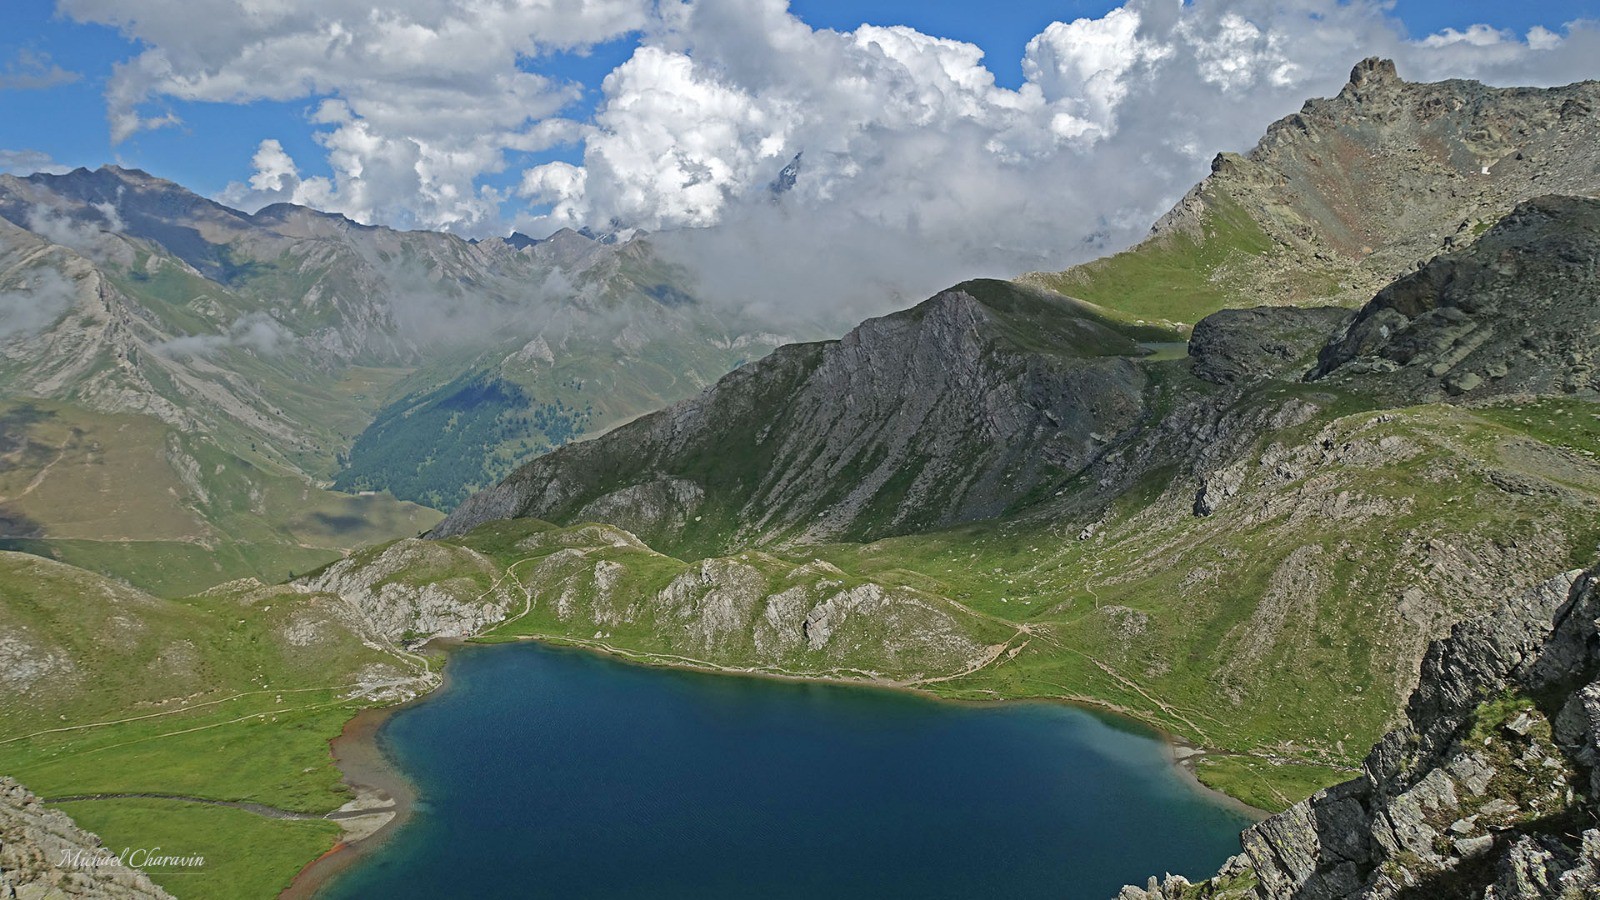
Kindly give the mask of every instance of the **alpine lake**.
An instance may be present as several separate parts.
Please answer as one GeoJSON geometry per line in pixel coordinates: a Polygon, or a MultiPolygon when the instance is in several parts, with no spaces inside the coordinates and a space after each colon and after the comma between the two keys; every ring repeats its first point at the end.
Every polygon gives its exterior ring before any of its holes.
{"type": "Polygon", "coordinates": [[[376,735],[383,753],[416,787],[413,814],[318,892],[324,898],[774,898],[1112,898],[1121,886],[1168,872],[1202,879],[1235,852],[1248,815],[1201,790],[1178,769],[1160,735],[1127,720],[1053,702],[953,703],[893,690],[642,667],[589,652],[530,643],[462,647],[452,653],[446,686],[389,717],[376,735]]]}

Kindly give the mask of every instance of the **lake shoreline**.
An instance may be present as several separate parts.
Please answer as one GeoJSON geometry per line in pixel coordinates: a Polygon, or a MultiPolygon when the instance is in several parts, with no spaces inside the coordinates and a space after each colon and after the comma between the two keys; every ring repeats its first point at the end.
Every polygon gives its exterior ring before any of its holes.
{"type": "Polygon", "coordinates": [[[1197,761],[1213,751],[1174,734],[1126,708],[1089,698],[1059,696],[964,698],[946,696],[917,685],[865,679],[791,674],[671,661],[641,653],[603,646],[580,639],[520,635],[488,641],[451,639],[453,645],[491,646],[501,643],[539,642],[546,645],[574,649],[639,666],[699,673],[871,689],[902,692],[939,703],[981,706],[997,704],[1037,703],[1060,704],[1133,722],[1155,733],[1165,745],[1169,762],[1179,771],[1183,781],[1196,791],[1225,807],[1259,822],[1274,814],[1205,784],[1198,776],[1197,761]]]}
{"type": "Polygon", "coordinates": [[[306,865],[279,896],[279,900],[313,900],[324,887],[378,849],[414,814],[418,794],[416,787],[382,749],[378,734],[391,716],[432,696],[450,684],[449,657],[458,649],[530,642],[586,652],[625,664],[698,673],[904,692],[933,702],[977,706],[1024,703],[1060,704],[1132,722],[1158,735],[1164,747],[1167,759],[1188,787],[1223,807],[1259,822],[1271,814],[1204,784],[1197,775],[1196,764],[1208,751],[1117,706],[1080,698],[1048,697],[973,699],[944,696],[914,685],[859,679],[753,671],[664,660],[569,639],[527,636],[487,641],[456,638],[435,638],[420,649],[442,652],[441,681],[430,690],[404,703],[361,710],[328,745],[345,783],[359,795],[381,794],[392,800],[393,817],[368,834],[344,838],[326,853],[306,865]]]}
{"type": "Polygon", "coordinates": [[[339,735],[329,741],[330,752],[344,782],[359,797],[382,797],[391,804],[392,815],[375,828],[353,835],[346,833],[334,846],[300,870],[287,888],[278,895],[279,900],[310,900],[332,881],[378,849],[414,814],[419,793],[417,787],[385,753],[379,739],[379,733],[390,718],[400,711],[425,700],[449,683],[448,654],[463,643],[460,639],[435,639],[422,649],[434,648],[443,652],[440,681],[430,689],[403,703],[364,708],[348,721],[339,735]]]}

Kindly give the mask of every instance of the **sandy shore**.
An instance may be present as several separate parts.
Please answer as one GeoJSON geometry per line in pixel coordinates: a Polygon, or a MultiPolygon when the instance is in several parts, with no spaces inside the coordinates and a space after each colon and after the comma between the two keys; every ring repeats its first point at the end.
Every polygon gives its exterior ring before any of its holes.
{"type": "Polygon", "coordinates": [[[1241,800],[1207,785],[1198,778],[1197,761],[1208,754],[1208,750],[1159,730],[1167,745],[1172,761],[1186,783],[1221,806],[1238,812],[1257,822],[1267,819],[1273,813],[1250,805],[1241,800]]]}
{"type": "Polygon", "coordinates": [[[288,888],[279,895],[284,900],[306,900],[376,847],[411,815],[416,798],[416,788],[387,760],[377,742],[377,731],[400,706],[364,709],[347,723],[339,737],[330,742],[331,753],[356,797],[331,816],[345,829],[340,841],[328,852],[302,869],[288,888]]]}

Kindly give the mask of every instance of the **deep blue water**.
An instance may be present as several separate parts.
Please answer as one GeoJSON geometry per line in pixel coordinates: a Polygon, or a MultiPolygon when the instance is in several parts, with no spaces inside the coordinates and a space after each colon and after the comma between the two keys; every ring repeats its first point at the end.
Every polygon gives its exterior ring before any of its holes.
{"type": "Polygon", "coordinates": [[[642,668],[583,652],[529,644],[464,648],[451,659],[449,687],[393,716],[378,734],[383,749],[420,789],[416,815],[387,842],[324,891],[331,898],[875,898],[1111,898],[1121,885],[1167,871],[1204,877],[1236,850],[1245,818],[1210,801],[1178,777],[1156,736],[1123,721],[1056,704],[958,705],[896,692],[642,668]]]}

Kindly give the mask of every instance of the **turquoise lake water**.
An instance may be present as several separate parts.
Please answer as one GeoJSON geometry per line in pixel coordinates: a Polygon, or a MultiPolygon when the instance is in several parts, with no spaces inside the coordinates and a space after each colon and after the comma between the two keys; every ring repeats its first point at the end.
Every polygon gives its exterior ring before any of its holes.
{"type": "Polygon", "coordinates": [[[464,648],[451,657],[449,686],[392,717],[379,732],[379,744],[421,793],[414,817],[323,892],[328,898],[988,898],[1111,899],[1121,885],[1167,871],[1202,878],[1234,852],[1247,819],[1201,794],[1173,769],[1157,736],[1131,723],[1066,706],[1040,703],[981,705],[943,703],[899,692],[643,668],[580,651],[526,644],[464,648]]]}

